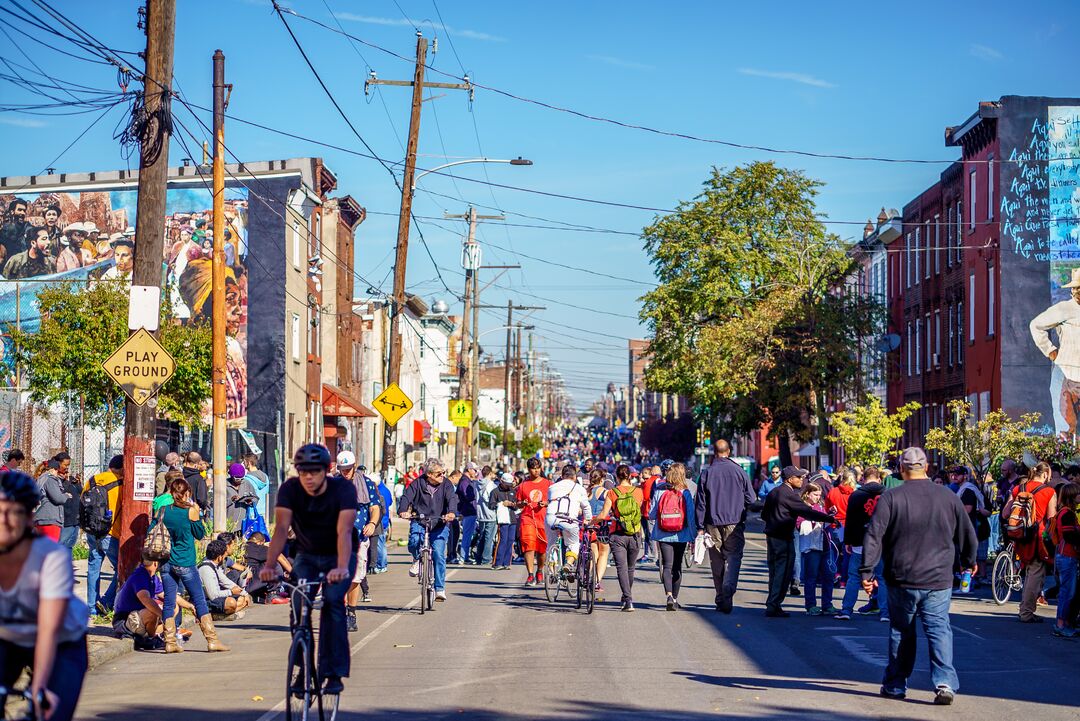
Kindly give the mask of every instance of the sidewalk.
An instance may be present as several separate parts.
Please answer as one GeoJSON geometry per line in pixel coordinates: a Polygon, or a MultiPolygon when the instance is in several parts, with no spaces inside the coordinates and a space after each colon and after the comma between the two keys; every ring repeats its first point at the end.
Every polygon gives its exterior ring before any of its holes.
{"type": "MultiPolygon", "coordinates": [[[[111,625],[96,625],[92,614],[87,636],[90,668],[94,668],[114,660],[125,654],[133,651],[133,642],[129,639],[117,638],[111,625]]],[[[77,560],[73,562],[76,580],[75,591],[78,598],[85,602],[87,591],[86,577],[88,560],[77,560]]],[[[100,590],[103,594],[112,578],[113,571],[107,562],[103,565],[100,590]]]]}

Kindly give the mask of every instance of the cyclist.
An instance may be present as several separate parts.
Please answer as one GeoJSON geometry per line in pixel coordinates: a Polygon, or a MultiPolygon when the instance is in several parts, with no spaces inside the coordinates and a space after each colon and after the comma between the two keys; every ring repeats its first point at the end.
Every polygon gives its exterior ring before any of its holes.
{"type": "Polygon", "coordinates": [[[440,460],[430,457],[423,465],[423,475],[407,487],[398,504],[400,518],[411,520],[408,548],[414,560],[409,572],[414,578],[420,574],[419,550],[423,539],[424,527],[416,517],[423,516],[427,519],[437,520],[430,530],[430,539],[434,569],[434,585],[436,593],[436,601],[446,601],[445,578],[447,543],[449,538],[449,525],[457,516],[457,496],[453,485],[445,482],[445,468],[440,460]]]}
{"type": "Polygon", "coordinates": [[[356,569],[356,549],[359,544],[354,524],[357,511],[357,493],[353,483],[328,475],[331,461],[329,451],[321,444],[307,444],[297,450],[293,459],[298,475],[287,480],[278,490],[274,530],[260,578],[265,582],[275,581],[279,575],[278,562],[291,529],[295,536],[297,552],[293,571],[298,578],[312,580],[325,573],[322,592],[323,604],[320,612],[318,668],[325,682],[323,693],[340,694],[343,689],[342,678],[350,676],[350,652],[346,620],[345,596],[356,569]]]}
{"type": "Polygon", "coordinates": [[[73,569],[69,549],[33,531],[31,524],[32,514],[40,499],[39,487],[31,477],[18,471],[2,469],[0,473],[0,685],[11,688],[26,667],[31,667],[32,679],[29,689],[33,695],[37,717],[57,721],[72,720],[88,665],[86,636],[89,612],[87,606],[75,597],[73,569]]]}
{"type": "Polygon", "coordinates": [[[553,541],[557,534],[561,534],[565,553],[565,571],[572,574],[580,549],[580,538],[577,520],[582,518],[587,522],[591,520],[593,515],[586,490],[577,480],[577,469],[570,463],[563,466],[560,480],[551,485],[548,492],[548,503],[546,513],[547,526],[552,532],[550,537],[553,541]]]}

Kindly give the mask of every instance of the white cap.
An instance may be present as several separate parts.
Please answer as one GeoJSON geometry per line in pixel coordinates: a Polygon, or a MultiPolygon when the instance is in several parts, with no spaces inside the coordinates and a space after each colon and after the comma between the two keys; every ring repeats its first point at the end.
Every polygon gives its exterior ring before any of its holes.
{"type": "Polygon", "coordinates": [[[500,479],[503,483],[512,484],[516,480],[512,472],[505,472],[501,475],[500,479]]]}
{"type": "Polygon", "coordinates": [[[349,451],[343,451],[337,455],[337,466],[340,467],[350,468],[356,465],[356,460],[354,454],[349,451]]]}

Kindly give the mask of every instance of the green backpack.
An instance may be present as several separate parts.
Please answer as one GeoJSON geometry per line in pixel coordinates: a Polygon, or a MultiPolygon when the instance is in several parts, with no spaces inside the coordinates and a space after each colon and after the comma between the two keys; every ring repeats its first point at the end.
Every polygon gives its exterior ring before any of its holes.
{"type": "Polygon", "coordinates": [[[637,535],[641,530],[641,508],[632,491],[624,494],[614,489],[616,497],[614,505],[620,526],[626,535],[637,535]]]}

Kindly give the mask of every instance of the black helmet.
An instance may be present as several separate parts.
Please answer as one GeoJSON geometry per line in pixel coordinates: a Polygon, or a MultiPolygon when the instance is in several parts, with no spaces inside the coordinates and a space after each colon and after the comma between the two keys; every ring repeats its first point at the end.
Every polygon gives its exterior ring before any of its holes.
{"type": "Polygon", "coordinates": [[[40,502],[40,490],[36,482],[28,475],[19,471],[6,471],[0,471],[0,499],[20,503],[31,513],[40,502]]]}
{"type": "Polygon", "coordinates": [[[320,444],[311,443],[301,447],[294,453],[293,463],[298,470],[307,467],[320,467],[328,470],[331,463],[330,453],[326,447],[320,444]]]}
{"type": "Polygon", "coordinates": [[[665,459],[660,463],[660,467],[662,474],[666,475],[670,469],[674,464],[676,462],[670,459],[665,459]]]}

